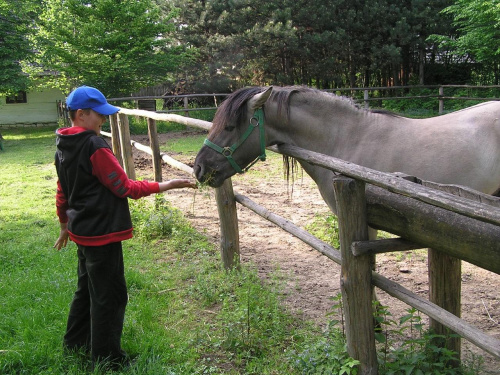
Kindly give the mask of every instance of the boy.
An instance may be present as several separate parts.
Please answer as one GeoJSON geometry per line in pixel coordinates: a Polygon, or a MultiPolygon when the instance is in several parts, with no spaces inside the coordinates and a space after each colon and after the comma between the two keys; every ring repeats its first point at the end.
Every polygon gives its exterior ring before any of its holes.
{"type": "Polygon", "coordinates": [[[59,250],[66,245],[69,239],[77,244],[78,266],[78,284],[70,309],[64,341],[64,348],[70,351],[83,350],[90,353],[94,364],[98,361],[103,361],[112,368],[116,368],[128,362],[120,344],[128,295],[125,281],[121,241],[132,238],[132,226],[127,197],[138,199],[151,194],[179,188],[197,188],[189,179],[176,179],[161,183],[129,180],[106,142],[99,136],[102,125],[109,115],[118,112],[119,108],[110,105],[100,90],[83,85],[71,92],[66,101],[73,127],[57,129],[55,164],[58,176],[56,206],[61,228],[59,237],[53,247],[59,250]]]}

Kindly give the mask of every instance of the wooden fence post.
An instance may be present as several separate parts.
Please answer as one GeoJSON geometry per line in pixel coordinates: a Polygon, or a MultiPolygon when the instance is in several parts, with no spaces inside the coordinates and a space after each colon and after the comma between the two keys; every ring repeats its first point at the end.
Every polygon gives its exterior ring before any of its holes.
{"type": "Polygon", "coordinates": [[[189,107],[188,97],[186,97],[188,96],[184,97],[183,101],[184,103],[184,107],[186,110],[184,115],[187,117],[189,117],[189,111],[186,111],[190,108],[189,107]]]}
{"type": "Polygon", "coordinates": [[[239,268],[240,262],[239,234],[236,204],[231,178],[225,180],[222,186],[215,189],[215,193],[218,209],[220,221],[221,251],[221,257],[225,268],[228,269],[239,268]]]}
{"type": "Polygon", "coordinates": [[[354,256],[351,251],[351,244],[355,241],[364,241],[368,240],[367,214],[364,182],[354,180],[344,176],[340,176],[333,179],[339,229],[339,238],[342,262],[341,267],[341,287],[345,321],[345,327],[348,353],[351,357],[360,361],[359,369],[361,375],[373,375],[378,374],[378,366],[375,343],[371,277],[372,273],[372,255],[354,256]]]}
{"type": "MultiPolygon", "coordinates": [[[[438,251],[428,248],[428,255],[429,291],[429,300],[458,317],[461,317],[461,260],[438,251]]],[[[461,337],[447,337],[443,339],[441,338],[433,340],[435,344],[440,347],[444,347],[457,353],[457,361],[453,364],[458,367],[461,351],[461,337]]],[[[430,329],[435,333],[439,335],[448,336],[452,333],[447,327],[430,317],[430,329]]]]}
{"type": "Polygon", "coordinates": [[[442,86],[440,86],[438,92],[440,97],[439,102],[439,114],[442,114],[444,110],[444,99],[443,101],[442,96],[444,96],[444,87],[442,86]]]}
{"type": "Polygon", "coordinates": [[[119,163],[122,167],[124,167],[123,163],[121,146],[120,143],[119,129],[118,122],[118,115],[114,114],[109,116],[111,134],[112,142],[112,148],[113,152],[119,163]]]}
{"type": "Polygon", "coordinates": [[[157,183],[162,181],[162,160],[160,152],[159,143],[157,132],[156,120],[147,117],[148,130],[149,142],[152,153],[153,168],[154,174],[154,179],[157,183]]]}
{"type": "Polygon", "coordinates": [[[118,118],[118,124],[121,148],[121,153],[124,165],[124,169],[130,179],[136,179],[132,149],[130,136],[129,121],[127,115],[119,113],[118,118]]]}

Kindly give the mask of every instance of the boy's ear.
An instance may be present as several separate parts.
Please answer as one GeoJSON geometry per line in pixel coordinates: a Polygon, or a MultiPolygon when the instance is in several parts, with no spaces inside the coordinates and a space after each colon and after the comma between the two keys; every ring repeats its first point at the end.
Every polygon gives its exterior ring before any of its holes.
{"type": "Polygon", "coordinates": [[[79,109],[75,111],[75,116],[73,122],[77,124],[75,125],[82,126],[85,120],[84,118],[85,112],[83,109],[79,109]]]}

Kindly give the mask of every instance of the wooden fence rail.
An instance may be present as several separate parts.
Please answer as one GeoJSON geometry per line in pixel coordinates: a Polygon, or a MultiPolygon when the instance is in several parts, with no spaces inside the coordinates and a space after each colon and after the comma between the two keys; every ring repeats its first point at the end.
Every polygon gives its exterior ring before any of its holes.
{"type": "MultiPolygon", "coordinates": [[[[485,89],[499,89],[500,85],[483,86],[461,85],[417,85],[415,86],[370,87],[343,88],[325,89],[324,91],[338,93],[344,92],[353,97],[356,102],[363,103],[365,108],[369,108],[372,101],[391,100],[428,99],[430,98],[438,100],[439,115],[443,113],[445,100],[467,100],[490,101],[500,101],[499,97],[473,97],[469,96],[465,97],[444,95],[444,90],[457,88],[462,89],[478,90],[485,89]],[[409,90],[412,89],[424,89],[437,90],[436,94],[404,96],[393,96],[389,97],[379,96],[373,96],[373,92],[382,92],[387,91],[392,92],[398,90],[409,90]],[[354,92],[363,91],[363,99],[354,98],[354,92]]],[[[109,101],[116,102],[136,100],[155,99],[160,99],[164,100],[173,99],[183,99],[183,109],[173,109],[166,111],[158,111],[164,113],[185,112],[187,117],[189,111],[210,110],[217,109],[217,104],[215,107],[197,108],[189,108],[189,99],[213,97],[215,102],[217,97],[224,97],[230,94],[222,93],[216,94],[191,94],[160,96],[156,95],[115,98],[110,98],[109,101]]]]}
{"type": "MultiPolygon", "coordinates": [[[[341,252],[288,221],[260,206],[246,197],[233,192],[232,182],[229,178],[221,188],[215,189],[221,225],[221,253],[225,267],[237,267],[239,263],[239,239],[235,203],[241,204],[300,239],[342,267],[341,284],[346,316],[346,330],[349,354],[361,362],[360,374],[377,374],[377,366],[373,336],[370,285],[376,286],[429,316],[431,321],[448,328],[494,356],[500,359],[500,341],[482,332],[459,318],[460,311],[447,311],[442,308],[448,304],[437,295],[438,300],[428,301],[374,272],[368,267],[374,254],[389,251],[398,251],[414,248],[430,247],[437,253],[463,260],[500,274],[500,201],[495,198],[456,186],[444,186],[404,176],[379,172],[337,159],[288,145],[268,149],[341,173],[345,177],[332,181],[339,209],[339,220],[341,252]],[[367,241],[367,225],[401,236],[400,239],[367,241]],[[451,190],[453,194],[435,189],[451,190]]],[[[124,132],[128,122],[123,118],[128,115],[143,116],[156,120],[170,121],[209,130],[211,123],[172,114],[159,114],[146,111],[122,109],[119,116],[111,116],[111,123],[119,125],[118,133],[124,132]]],[[[122,151],[133,146],[152,155],[153,160],[161,160],[192,175],[192,168],[160,153],[158,147],[149,147],[115,134],[116,130],[112,125],[112,133],[104,133],[118,143],[124,164],[131,162],[130,151],[122,151]]],[[[445,288],[448,294],[457,295],[456,285],[433,285],[432,277],[429,282],[429,289],[445,288]]],[[[454,349],[460,352],[460,340],[454,349]]],[[[126,170],[133,170],[133,162],[126,170]]],[[[154,137],[154,131],[150,131],[150,137],[154,137]]]]}

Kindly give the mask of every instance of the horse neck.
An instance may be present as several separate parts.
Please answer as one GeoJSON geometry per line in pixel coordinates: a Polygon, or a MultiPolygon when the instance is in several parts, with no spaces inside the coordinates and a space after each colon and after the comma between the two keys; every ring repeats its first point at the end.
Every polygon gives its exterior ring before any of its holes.
{"type": "Polygon", "coordinates": [[[291,101],[288,116],[286,108],[282,108],[280,114],[276,103],[266,103],[266,130],[270,144],[285,143],[331,155],[337,144],[346,143],[347,139],[352,138],[353,134],[360,134],[359,129],[366,128],[365,124],[373,114],[360,110],[339,98],[331,102],[295,99],[291,101]]]}

